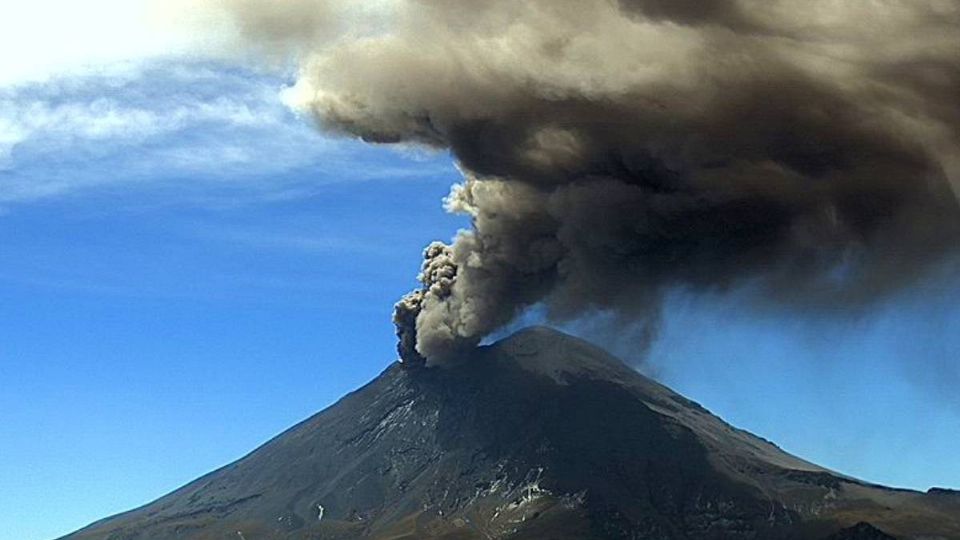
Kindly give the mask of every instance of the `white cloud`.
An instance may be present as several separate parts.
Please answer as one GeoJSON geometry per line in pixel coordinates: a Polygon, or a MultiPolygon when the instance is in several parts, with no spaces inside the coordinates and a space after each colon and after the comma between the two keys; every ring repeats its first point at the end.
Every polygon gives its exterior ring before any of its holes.
{"type": "Polygon", "coordinates": [[[98,73],[53,77],[45,81],[0,87],[0,204],[18,203],[102,188],[109,189],[176,185],[183,197],[195,197],[205,186],[229,200],[243,190],[262,201],[283,198],[294,192],[300,196],[320,183],[360,180],[410,178],[449,173],[447,159],[404,150],[388,154],[355,141],[327,138],[283,104],[280,96],[287,82],[279,77],[240,70],[229,65],[180,58],[114,65],[98,73]]]}
{"type": "Polygon", "coordinates": [[[9,202],[39,198],[98,185],[189,177],[197,181],[225,176],[248,177],[252,174],[280,172],[315,161],[327,153],[336,152],[339,143],[322,137],[279,103],[280,81],[224,69],[214,77],[210,76],[211,65],[157,62],[119,73],[56,78],[40,83],[20,84],[0,91],[0,201],[9,202]]]}
{"type": "MultiPolygon", "coordinates": [[[[240,36],[244,31],[242,18],[237,15],[247,9],[268,9],[277,13],[277,17],[303,15],[272,0],[0,0],[0,86],[32,81],[42,81],[53,77],[97,72],[118,62],[135,62],[174,55],[191,56],[195,58],[218,59],[243,57],[251,62],[251,52],[240,36]]],[[[373,28],[379,19],[390,14],[397,0],[366,0],[355,2],[333,0],[330,4],[337,7],[340,17],[362,19],[364,27],[373,28]]],[[[318,7],[327,0],[317,0],[318,7]]]]}
{"type": "MultiPolygon", "coordinates": [[[[174,53],[212,51],[230,38],[229,25],[207,26],[208,32],[196,32],[197,28],[183,17],[177,18],[170,15],[170,8],[157,0],[3,0],[0,21],[0,85],[33,80],[42,80],[58,74],[96,70],[98,66],[124,60],[133,60],[174,53]]],[[[203,17],[194,7],[195,17],[203,17]]]]}
{"type": "Polygon", "coordinates": [[[69,100],[73,96],[61,96],[31,98],[29,92],[17,93],[0,100],[0,152],[9,153],[13,146],[35,136],[47,137],[51,143],[87,140],[91,141],[118,139],[128,143],[175,132],[200,123],[216,123],[239,128],[283,125],[282,113],[269,106],[269,95],[262,104],[248,101],[250,88],[239,88],[244,94],[197,101],[181,100],[173,97],[167,101],[139,104],[126,103],[123,96],[77,96],[75,101],[59,101],[65,98],[69,100]]]}
{"type": "MultiPolygon", "coordinates": [[[[0,0],[0,206],[63,195],[98,188],[165,185],[175,181],[185,192],[207,186],[245,188],[263,198],[281,198],[311,189],[304,176],[315,182],[379,178],[408,178],[439,173],[438,162],[403,150],[392,159],[383,159],[383,152],[351,141],[327,138],[290,110],[281,97],[290,83],[287,73],[239,69],[234,61],[247,54],[239,45],[237,20],[225,9],[234,0],[0,0]],[[302,173],[296,181],[291,178],[296,170],[302,173]]],[[[384,11],[393,0],[378,0],[359,6],[384,11]]]]}

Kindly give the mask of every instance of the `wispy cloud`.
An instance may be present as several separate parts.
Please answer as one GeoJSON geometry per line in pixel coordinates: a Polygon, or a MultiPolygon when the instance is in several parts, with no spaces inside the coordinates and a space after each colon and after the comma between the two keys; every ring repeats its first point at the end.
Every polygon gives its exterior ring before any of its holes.
{"type": "Polygon", "coordinates": [[[353,180],[412,178],[450,171],[445,158],[401,151],[386,159],[355,141],[326,138],[285,106],[280,98],[287,81],[278,76],[241,70],[219,63],[170,59],[130,64],[116,64],[96,72],[0,87],[0,204],[18,203],[99,188],[169,185],[173,183],[187,187],[248,188],[265,198],[282,198],[284,193],[303,193],[304,185],[353,180]]]}

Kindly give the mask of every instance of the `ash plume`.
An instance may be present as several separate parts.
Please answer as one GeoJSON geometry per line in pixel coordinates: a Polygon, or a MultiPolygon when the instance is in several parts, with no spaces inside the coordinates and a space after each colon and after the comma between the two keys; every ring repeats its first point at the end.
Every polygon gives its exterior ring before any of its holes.
{"type": "Polygon", "coordinates": [[[402,359],[412,364],[440,360],[462,347],[471,346],[533,304],[545,305],[549,316],[561,320],[600,310],[628,320],[655,320],[666,289],[719,290],[747,283],[758,288],[763,301],[807,309],[857,306],[914,282],[954,259],[960,240],[960,210],[955,193],[960,181],[960,3],[943,0],[527,0],[398,0],[383,3],[379,30],[371,31],[360,15],[340,15],[337,34],[318,41],[298,17],[287,31],[268,3],[243,2],[243,28],[263,27],[271,44],[310,35],[309,43],[297,43],[301,72],[291,95],[323,128],[376,143],[414,143],[452,151],[466,177],[445,200],[447,210],[471,216],[472,229],[460,232],[450,245],[435,244],[426,249],[420,287],[397,304],[395,315],[402,359]]]}

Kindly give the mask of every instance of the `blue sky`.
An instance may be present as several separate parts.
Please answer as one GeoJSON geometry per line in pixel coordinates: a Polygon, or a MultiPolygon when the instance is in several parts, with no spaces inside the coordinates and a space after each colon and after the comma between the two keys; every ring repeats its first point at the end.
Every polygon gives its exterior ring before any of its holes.
{"type": "MultiPolygon", "coordinates": [[[[244,70],[219,61],[167,57],[133,61],[113,58],[86,69],[0,78],[0,540],[42,540],[57,537],[101,517],[140,505],[240,456],[375,376],[395,358],[390,312],[394,301],[413,286],[422,247],[434,239],[449,239],[465,221],[442,213],[440,200],[460,177],[448,156],[415,149],[375,147],[321,135],[282,103],[286,76],[244,70]]],[[[762,435],[805,458],[866,480],[926,490],[931,485],[960,487],[960,398],[955,390],[960,384],[960,285],[934,281],[854,316],[786,313],[752,309],[744,291],[696,298],[677,290],[668,303],[661,336],[641,368],[735,424],[762,435]]],[[[635,357],[628,340],[610,346],[618,353],[635,357]]]]}

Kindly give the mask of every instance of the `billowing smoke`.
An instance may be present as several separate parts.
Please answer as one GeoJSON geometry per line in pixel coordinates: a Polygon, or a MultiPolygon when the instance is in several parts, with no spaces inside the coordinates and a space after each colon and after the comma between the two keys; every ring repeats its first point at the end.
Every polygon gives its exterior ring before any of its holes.
{"type": "Polygon", "coordinates": [[[960,243],[960,210],[956,198],[960,120],[960,3],[950,0],[403,0],[380,2],[377,17],[341,7],[334,29],[322,39],[304,29],[302,16],[284,22],[269,2],[244,1],[242,17],[244,29],[265,25],[261,34],[275,45],[281,36],[309,36],[309,43],[299,42],[301,73],[291,95],[324,128],[378,143],[414,143],[453,151],[466,177],[445,202],[447,210],[471,216],[473,229],[460,232],[451,245],[433,244],[425,251],[420,287],[397,304],[395,315],[402,359],[413,364],[439,360],[482,339],[532,304],[544,305],[550,318],[568,319],[599,310],[630,320],[656,320],[661,298],[667,289],[718,290],[749,283],[765,301],[804,308],[855,306],[907,285],[951,261],[960,243]]]}

